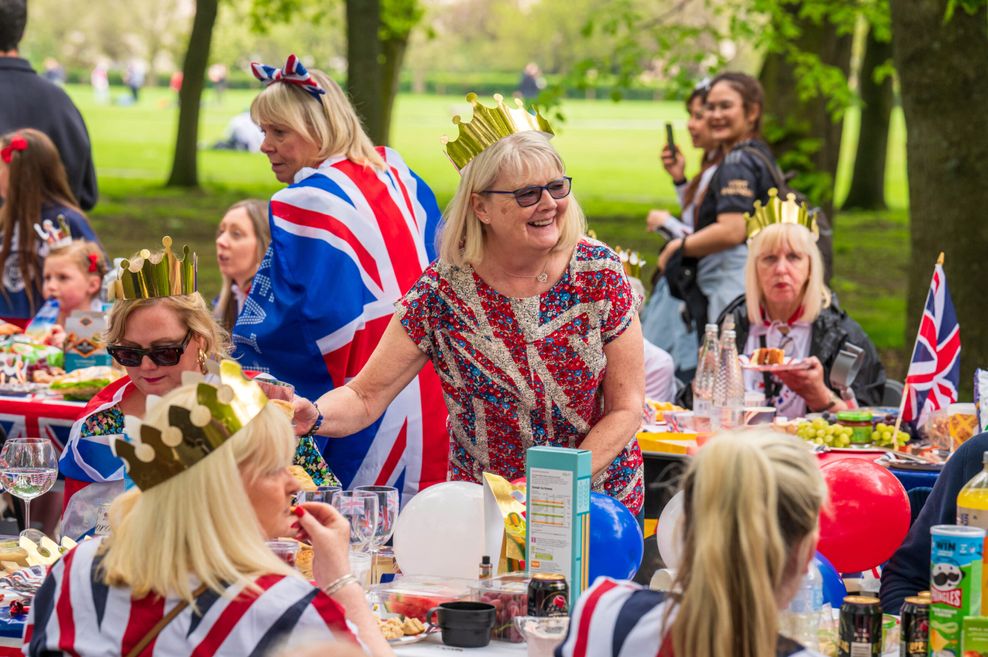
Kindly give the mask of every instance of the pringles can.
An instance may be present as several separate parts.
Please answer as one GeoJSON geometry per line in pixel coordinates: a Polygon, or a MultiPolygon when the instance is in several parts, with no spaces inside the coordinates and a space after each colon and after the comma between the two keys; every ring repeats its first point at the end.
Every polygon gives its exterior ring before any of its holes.
{"type": "Polygon", "coordinates": [[[853,595],[844,597],[840,612],[838,653],[839,657],[880,657],[882,653],[883,638],[882,633],[882,614],[879,599],[874,597],[853,595]]]}
{"type": "Polygon", "coordinates": [[[900,657],[927,657],[928,653],[929,627],[929,598],[913,596],[906,598],[901,608],[900,637],[900,657]]]}
{"type": "Polygon", "coordinates": [[[967,616],[978,616],[981,612],[981,585],[983,548],[985,540],[985,530],[975,527],[956,525],[936,525],[931,528],[931,557],[929,625],[929,646],[931,655],[960,657],[961,651],[960,643],[963,618],[967,616]]]}
{"type": "Polygon", "coordinates": [[[569,616],[568,606],[569,588],[563,574],[551,573],[536,573],[531,576],[528,588],[528,615],[538,617],[569,616]]]}

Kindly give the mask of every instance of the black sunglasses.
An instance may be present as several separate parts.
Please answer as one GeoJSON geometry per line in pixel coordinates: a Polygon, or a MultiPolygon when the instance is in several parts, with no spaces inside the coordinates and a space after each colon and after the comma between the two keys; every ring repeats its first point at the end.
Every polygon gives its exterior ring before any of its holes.
{"type": "Polygon", "coordinates": [[[504,194],[513,195],[516,201],[520,207],[529,207],[538,203],[541,199],[543,190],[547,191],[551,197],[558,200],[564,198],[570,194],[572,183],[572,177],[566,176],[552,181],[542,186],[537,185],[524,187],[513,191],[487,190],[480,193],[489,194],[504,194]]]}
{"type": "Polygon", "coordinates": [[[145,356],[149,357],[152,362],[159,366],[175,366],[181,358],[193,335],[190,329],[180,344],[175,346],[161,346],[148,349],[118,345],[107,345],[107,352],[121,365],[127,367],[136,367],[140,366],[145,356]]]}

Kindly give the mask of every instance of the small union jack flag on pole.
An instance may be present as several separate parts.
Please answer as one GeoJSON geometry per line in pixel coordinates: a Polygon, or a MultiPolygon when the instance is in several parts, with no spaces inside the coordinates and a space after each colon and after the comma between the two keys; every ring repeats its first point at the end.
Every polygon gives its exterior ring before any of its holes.
{"type": "Polygon", "coordinates": [[[959,326],[956,313],[947,286],[943,265],[942,252],[936,264],[906,379],[901,417],[903,421],[917,420],[920,425],[931,411],[944,408],[956,401],[960,374],[960,358],[961,346],[959,326]]]}

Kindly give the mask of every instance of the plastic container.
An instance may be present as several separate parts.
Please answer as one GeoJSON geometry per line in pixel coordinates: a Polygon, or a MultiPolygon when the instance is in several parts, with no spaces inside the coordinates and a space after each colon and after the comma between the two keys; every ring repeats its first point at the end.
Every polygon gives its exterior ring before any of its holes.
{"type": "Polygon", "coordinates": [[[978,432],[978,421],[974,403],[953,403],[948,406],[948,429],[952,445],[952,450],[956,450],[968,439],[978,432]]]}
{"type": "Polygon", "coordinates": [[[529,578],[522,573],[502,575],[488,580],[481,581],[471,586],[472,596],[475,600],[491,604],[496,608],[495,624],[491,636],[494,639],[516,643],[524,642],[524,638],[515,624],[514,618],[527,615],[527,594],[529,578]]]}
{"type": "Polygon", "coordinates": [[[803,579],[799,590],[782,616],[784,633],[794,640],[799,642],[805,646],[817,647],[821,614],[823,607],[823,577],[815,564],[810,563],[807,573],[803,579]]]}
{"type": "Polygon", "coordinates": [[[555,649],[565,638],[569,624],[569,617],[538,617],[522,616],[514,618],[515,625],[523,636],[523,640],[527,641],[527,657],[552,657],[555,649]]]}
{"type": "Polygon", "coordinates": [[[858,447],[863,447],[871,445],[872,441],[873,421],[873,413],[869,411],[853,410],[855,411],[842,411],[837,413],[837,423],[844,427],[852,429],[852,434],[850,438],[851,446],[858,447]]]}
{"type": "MultiPolygon", "coordinates": [[[[988,451],[983,456],[983,470],[965,484],[958,495],[957,500],[957,524],[972,527],[988,530],[988,451]]],[[[988,589],[988,568],[982,568],[982,615],[988,608],[988,598],[985,594],[988,589]]]]}
{"type": "Polygon", "coordinates": [[[425,624],[428,611],[444,602],[467,600],[471,597],[470,585],[475,584],[473,580],[454,579],[422,576],[401,576],[392,581],[372,588],[386,612],[417,618],[425,624]]]}

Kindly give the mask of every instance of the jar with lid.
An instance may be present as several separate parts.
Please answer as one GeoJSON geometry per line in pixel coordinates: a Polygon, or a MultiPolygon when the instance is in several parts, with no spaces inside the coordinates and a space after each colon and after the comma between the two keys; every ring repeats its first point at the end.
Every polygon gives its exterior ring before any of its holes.
{"type": "Polygon", "coordinates": [[[850,438],[850,443],[852,447],[866,447],[872,445],[873,416],[871,412],[855,410],[853,411],[842,411],[837,414],[837,423],[841,426],[852,429],[852,434],[850,438]]]}

